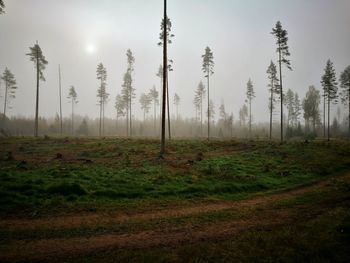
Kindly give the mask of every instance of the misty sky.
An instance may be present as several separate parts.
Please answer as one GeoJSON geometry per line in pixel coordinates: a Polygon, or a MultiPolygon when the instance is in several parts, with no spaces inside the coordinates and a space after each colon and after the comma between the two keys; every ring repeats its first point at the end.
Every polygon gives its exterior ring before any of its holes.
{"type": "MultiPolygon", "coordinates": [[[[174,60],[174,70],[169,77],[171,102],[175,91],[181,98],[180,114],[187,117],[194,117],[193,97],[196,87],[204,75],[201,70],[202,56],[207,45],[214,52],[215,72],[211,80],[211,93],[216,109],[216,117],[218,117],[218,105],[224,100],[227,112],[233,112],[237,120],[239,107],[244,103],[247,80],[251,77],[256,93],[256,98],[252,103],[253,121],[268,121],[268,94],[266,69],[272,59],[276,61],[275,40],[270,33],[278,19],[288,32],[293,71],[284,70],[284,90],[291,89],[303,97],[309,85],[313,84],[320,89],[320,80],[327,58],[334,62],[337,74],[350,64],[350,0],[169,0],[168,15],[172,21],[175,38],[169,49],[169,57],[174,60]]],[[[156,73],[161,62],[162,50],[157,44],[159,35],[163,0],[5,0],[6,14],[0,16],[0,33],[1,37],[0,64],[1,73],[7,67],[15,74],[18,85],[17,96],[8,115],[34,116],[35,107],[35,75],[34,66],[25,55],[37,39],[49,63],[45,72],[47,82],[41,83],[40,98],[40,115],[48,117],[58,112],[58,63],[62,66],[62,78],[64,115],[68,116],[71,112],[67,97],[69,85],[74,85],[78,94],[77,114],[98,117],[98,112],[96,94],[98,83],[96,79],[96,66],[101,62],[106,66],[108,74],[107,90],[111,95],[106,110],[106,116],[115,117],[114,103],[115,97],[121,89],[123,75],[126,70],[126,50],[130,47],[136,59],[134,81],[137,97],[134,102],[135,116],[141,117],[138,95],[149,90],[154,84],[159,91],[160,81],[156,73]]]]}

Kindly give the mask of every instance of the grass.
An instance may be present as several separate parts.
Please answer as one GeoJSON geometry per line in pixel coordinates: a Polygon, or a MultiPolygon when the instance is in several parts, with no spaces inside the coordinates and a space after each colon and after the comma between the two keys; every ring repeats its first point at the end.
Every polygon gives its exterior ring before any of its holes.
{"type": "Polygon", "coordinates": [[[297,142],[282,144],[271,142],[227,141],[210,141],[174,140],[167,145],[168,153],[164,162],[158,159],[158,142],[154,140],[136,139],[67,139],[49,138],[43,139],[21,138],[0,139],[0,209],[2,215],[23,211],[67,209],[67,207],[99,207],[111,205],[124,205],[145,202],[179,202],[196,199],[238,199],[254,193],[286,188],[313,181],[346,169],[350,166],[350,142],[344,141],[303,143],[297,142]],[[7,160],[9,150],[12,154],[14,160],[7,160]]]}

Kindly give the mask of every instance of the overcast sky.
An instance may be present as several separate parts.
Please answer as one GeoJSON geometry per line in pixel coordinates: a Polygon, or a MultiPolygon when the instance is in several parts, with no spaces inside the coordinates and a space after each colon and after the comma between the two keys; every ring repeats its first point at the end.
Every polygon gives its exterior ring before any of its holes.
{"type": "MultiPolygon", "coordinates": [[[[181,97],[180,114],[192,118],[194,112],[192,103],[195,89],[204,75],[201,70],[202,55],[206,46],[210,47],[214,53],[215,73],[211,79],[211,93],[217,112],[219,104],[224,101],[228,113],[233,112],[237,120],[239,107],[244,103],[247,80],[251,77],[256,93],[256,98],[253,102],[252,111],[255,121],[268,121],[268,94],[266,69],[271,59],[276,61],[275,40],[270,33],[278,19],[288,32],[293,71],[284,70],[284,90],[291,89],[303,97],[309,85],[313,84],[320,89],[320,80],[327,59],[330,58],[334,63],[338,75],[350,62],[350,0],[168,0],[168,15],[172,21],[175,38],[169,49],[169,57],[174,60],[174,71],[169,75],[171,101],[175,92],[181,97]]],[[[161,62],[162,50],[157,45],[162,14],[163,0],[5,0],[6,14],[0,16],[0,33],[1,37],[0,64],[1,73],[7,67],[15,74],[18,85],[17,97],[13,102],[9,115],[34,116],[35,107],[35,73],[33,64],[25,54],[37,39],[49,63],[44,73],[48,81],[41,83],[40,96],[40,115],[48,117],[58,112],[58,64],[61,64],[64,105],[64,115],[68,117],[70,109],[67,98],[69,85],[75,85],[79,102],[75,111],[81,115],[98,116],[96,93],[98,85],[96,78],[96,66],[101,62],[106,66],[108,74],[107,89],[111,95],[106,110],[106,116],[115,117],[114,105],[115,95],[121,91],[122,78],[126,68],[126,50],[130,47],[136,59],[134,81],[137,97],[134,104],[135,116],[140,116],[139,96],[142,92],[146,92],[154,85],[159,89],[160,81],[156,73],[161,62]]]]}

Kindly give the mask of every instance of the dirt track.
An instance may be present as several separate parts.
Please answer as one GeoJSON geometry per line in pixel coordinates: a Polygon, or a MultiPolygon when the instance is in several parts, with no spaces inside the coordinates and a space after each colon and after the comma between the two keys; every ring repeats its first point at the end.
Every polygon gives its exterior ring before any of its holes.
{"type": "MultiPolygon", "coordinates": [[[[201,203],[189,206],[154,209],[140,213],[125,214],[121,213],[95,213],[47,218],[15,220],[0,220],[0,229],[4,229],[16,231],[30,231],[34,233],[41,229],[73,229],[77,227],[92,227],[96,225],[109,225],[114,224],[122,226],[132,222],[136,224],[165,220],[171,218],[195,217],[209,213],[217,213],[225,211],[250,211],[244,218],[227,218],[215,222],[211,221],[198,224],[188,223],[166,227],[154,227],[145,230],[127,231],[123,233],[101,233],[88,236],[75,236],[64,238],[42,238],[30,240],[26,239],[21,240],[16,238],[0,243],[0,261],[46,261],[50,259],[64,259],[72,256],[83,255],[111,249],[141,249],[163,246],[173,246],[210,239],[224,239],[243,231],[255,228],[267,228],[281,225],[292,224],[296,219],[292,209],[274,209],[273,205],[278,201],[290,199],[307,193],[317,191],[326,187],[332,179],[328,179],[317,183],[288,190],[256,196],[247,200],[232,202],[201,203]]],[[[310,208],[301,209],[304,218],[318,213],[326,208],[314,206],[310,208]]],[[[350,182],[350,173],[337,177],[350,182]]]]}

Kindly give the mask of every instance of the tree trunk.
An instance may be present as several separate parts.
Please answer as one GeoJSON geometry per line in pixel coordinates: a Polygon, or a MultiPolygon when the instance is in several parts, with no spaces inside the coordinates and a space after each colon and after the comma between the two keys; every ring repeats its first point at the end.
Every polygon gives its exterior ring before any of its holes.
{"type": "Polygon", "coordinates": [[[6,80],[5,82],[5,94],[4,109],[4,119],[6,118],[6,114],[7,102],[8,86],[8,84],[6,80]]]}
{"type": "Polygon", "coordinates": [[[164,0],[164,22],[163,43],[163,84],[162,105],[162,123],[161,138],[161,142],[160,155],[163,156],[165,152],[165,121],[166,101],[166,93],[167,73],[168,69],[167,64],[167,0],[164,0]]]}
{"type": "Polygon", "coordinates": [[[348,111],[349,109],[348,120],[348,135],[350,139],[350,77],[349,79],[349,84],[348,97],[349,103],[348,108],[349,106],[348,111]]]}
{"type": "Polygon", "coordinates": [[[60,133],[61,137],[63,133],[63,127],[62,112],[62,108],[61,93],[61,75],[60,64],[59,66],[59,100],[60,106],[59,104],[60,108],[60,133]]]}
{"type": "Polygon", "coordinates": [[[74,136],[74,104],[73,97],[71,102],[72,104],[72,125],[71,123],[72,127],[72,136],[74,136]]]}
{"type": "Polygon", "coordinates": [[[132,136],[132,107],[131,102],[132,104],[132,97],[131,99],[132,95],[132,91],[131,89],[130,96],[129,106],[130,108],[130,112],[129,116],[130,120],[129,122],[130,126],[130,136],[132,136]]]}
{"type": "Polygon", "coordinates": [[[280,45],[279,43],[279,65],[280,81],[280,90],[281,106],[281,129],[280,127],[281,131],[281,143],[283,140],[283,93],[282,76],[282,70],[281,66],[282,66],[280,45]]]}
{"type": "Polygon", "coordinates": [[[169,90],[168,77],[167,79],[167,111],[168,115],[167,113],[168,117],[168,132],[169,140],[171,140],[171,132],[170,117],[170,110],[169,95],[169,90]]]}
{"type": "Polygon", "coordinates": [[[328,135],[327,133],[328,137],[327,140],[330,141],[330,98],[328,95],[328,124],[327,122],[328,128],[328,135]]]}
{"type": "Polygon", "coordinates": [[[271,141],[272,137],[272,122],[273,106],[273,88],[274,84],[273,86],[274,83],[272,79],[271,84],[271,89],[270,104],[270,127],[269,138],[271,141]]]}
{"type": "Polygon", "coordinates": [[[39,102],[39,53],[38,46],[35,47],[37,47],[36,54],[36,59],[37,79],[36,96],[36,104],[35,121],[34,136],[37,137],[38,137],[38,120],[39,102]]]}
{"type": "Polygon", "coordinates": [[[323,137],[326,138],[326,95],[324,90],[324,103],[323,116],[324,114],[323,119],[323,128],[324,132],[323,133],[323,137]]]}
{"type": "Polygon", "coordinates": [[[209,93],[210,89],[209,90],[210,85],[209,87],[210,82],[209,77],[210,79],[209,74],[210,76],[210,70],[209,68],[207,78],[208,94],[208,142],[210,139],[210,98],[209,94],[211,93],[209,93]]]}
{"type": "Polygon", "coordinates": [[[99,126],[99,137],[101,137],[102,131],[102,101],[100,101],[100,111],[99,126]]]}
{"type": "Polygon", "coordinates": [[[154,136],[156,136],[156,110],[157,112],[156,104],[156,100],[154,100],[154,136]]]}
{"type": "Polygon", "coordinates": [[[249,136],[251,139],[251,99],[249,99],[249,136]]]}

